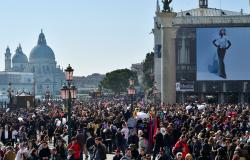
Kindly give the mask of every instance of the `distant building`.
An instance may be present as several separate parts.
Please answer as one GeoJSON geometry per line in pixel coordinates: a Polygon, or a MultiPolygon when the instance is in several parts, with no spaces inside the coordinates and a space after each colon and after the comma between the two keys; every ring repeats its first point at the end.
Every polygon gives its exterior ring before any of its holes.
{"type": "Polygon", "coordinates": [[[89,93],[89,91],[95,91],[99,89],[99,85],[101,81],[102,81],[105,76],[105,75],[100,74],[96,73],[93,74],[86,77],[82,76],[83,77],[75,76],[74,77],[74,82],[73,82],[77,87],[78,93],[89,93]]]}
{"type": "Polygon", "coordinates": [[[15,94],[20,91],[26,90],[24,91],[28,92],[32,92],[34,88],[34,77],[33,73],[29,73],[15,72],[0,72],[0,89],[3,93],[7,94],[9,88],[8,87],[9,82],[11,82],[12,86],[12,90],[16,92],[15,94]]]}
{"type": "MultiPolygon", "coordinates": [[[[0,82],[5,82],[6,86],[10,81],[12,84],[14,89],[18,89],[23,88],[30,91],[30,92],[34,92],[39,95],[43,95],[48,88],[52,94],[58,94],[65,78],[63,71],[57,64],[55,59],[55,55],[53,51],[47,44],[44,33],[41,30],[38,40],[37,44],[31,51],[28,59],[25,53],[23,53],[21,45],[18,46],[12,58],[11,57],[10,47],[7,47],[5,54],[5,71],[0,74],[0,82]],[[24,80],[26,76],[30,76],[29,81],[24,80]],[[34,88],[31,87],[34,82],[34,88]],[[13,77],[19,77],[17,78],[11,78],[13,77]]],[[[6,87],[3,83],[0,89],[5,89],[6,87]]]]}

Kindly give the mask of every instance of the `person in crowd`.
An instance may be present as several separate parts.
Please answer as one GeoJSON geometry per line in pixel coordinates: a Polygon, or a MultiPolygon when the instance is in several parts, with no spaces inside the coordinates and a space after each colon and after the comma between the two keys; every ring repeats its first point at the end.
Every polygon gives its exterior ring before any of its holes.
{"type": "Polygon", "coordinates": [[[164,146],[163,136],[161,132],[160,133],[160,128],[157,128],[156,135],[154,136],[155,142],[153,152],[153,160],[155,160],[156,157],[160,150],[160,148],[163,148],[164,146]]]}
{"type": "Polygon", "coordinates": [[[144,148],[144,152],[147,153],[148,151],[148,141],[145,136],[144,132],[141,130],[138,131],[139,143],[138,141],[139,150],[142,148],[144,148]]]}
{"type": "Polygon", "coordinates": [[[89,134],[87,139],[86,142],[86,146],[88,153],[90,157],[90,159],[93,159],[94,155],[95,145],[95,137],[94,132],[90,132],[87,134],[89,134]]]}
{"type": "Polygon", "coordinates": [[[94,160],[105,160],[107,157],[106,153],[107,154],[105,145],[102,143],[102,139],[101,137],[97,137],[96,139],[95,137],[95,147],[94,156],[94,160]]]}
{"type": "Polygon", "coordinates": [[[212,146],[209,144],[208,143],[208,139],[206,138],[205,137],[204,142],[202,145],[202,150],[206,152],[203,153],[203,155],[209,158],[212,150],[212,146]]]}
{"type": "Polygon", "coordinates": [[[17,132],[16,127],[11,127],[11,139],[12,137],[11,142],[13,147],[14,145],[17,141],[18,131],[17,132]]]}
{"type": "Polygon", "coordinates": [[[29,160],[39,160],[38,151],[36,149],[32,149],[30,156],[28,159],[29,160]]]}
{"type": "Polygon", "coordinates": [[[124,133],[123,134],[119,128],[115,136],[116,141],[116,145],[118,149],[119,148],[122,152],[124,156],[125,153],[126,145],[126,141],[124,133]]]}
{"type": "Polygon", "coordinates": [[[182,158],[184,159],[187,153],[188,155],[189,151],[189,148],[187,143],[187,139],[186,135],[182,135],[173,148],[173,154],[175,154],[179,152],[183,153],[182,154],[182,158]]]}
{"type": "Polygon", "coordinates": [[[137,149],[138,149],[138,145],[139,139],[137,133],[135,132],[137,132],[135,129],[131,131],[133,133],[129,135],[128,140],[128,145],[133,144],[134,144],[137,149]]]}
{"type": "Polygon", "coordinates": [[[85,134],[88,134],[84,132],[86,132],[85,129],[83,134],[83,129],[79,128],[77,132],[76,137],[77,142],[80,146],[80,156],[81,158],[79,159],[83,159],[83,153],[85,153],[86,160],[88,157],[88,155],[86,149],[86,142],[87,138],[85,134]]]}
{"type": "Polygon", "coordinates": [[[137,149],[135,144],[130,144],[129,147],[131,150],[132,159],[137,159],[137,158],[139,155],[138,149],[137,149]]]}
{"type": "Polygon", "coordinates": [[[103,139],[103,141],[107,149],[108,154],[109,153],[112,153],[112,146],[113,148],[112,143],[112,131],[110,127],[110,124],[108,123],[105,125],[103,125],[101,136],[103,139]]]}
{"type": "Polygon", "coordinates": [[[57,142],[56,148],[57,152],[59,155],[59,160],[63,160],[67,158],[67,150],[65,146],[65,143],[63,139],[58,139],[57,142]]]}
{"type": "Polygon", "coordinates": [[[132,160],[132,157],[131,148],[127,148],[125,152],[125,155],[119,160],[132,160]]]}
{"type": "Polygon", "coordinates": [[[185,160],[193,160],[193,158],[191,154],[189,153],[185,156],[185,160]]]}
{"type": "Polygon", "coordinates": [[[141,147],[139,150],[139,154],[136,160],[140,160],[144,157],[146,156],[145,148],[141,147]]]}
{"type": "Polygon", "coordinates": [[[39,152],[39,155],[40,159],[45,160],[49,160],[51,156],[51,154],[50,150],[48,146],[48,142],[47,141],[43,141],[42,145],[41,143],[41,148],[39,152]]]}
{"type": "Polygon", "coordinates": [[[61,158],[59,153],[58,153],[56,148],[54,146],[51,150],[51,156],[50,160],[60,160],[60,158],[61,158]]]}
{"type": "Polygon", "coordinates": [[[120,160],[122,157],[120,149],[116,149],[115,151],[115,155],[113,156],[113,160],[120,160]]]}
{"type": "Polygon", "coordinates": [[[178,152],[177,154],[176,152],[175,160],[183,160],[183,157],[182,152],[178,152]]]}
{"type": "Polygon", "coordinates": [[[13,147],[11,146],[7,146],[6,149],[6,151],[4,155],[3,160],[15,160],[16,154],[14,151],[13,147]]]}
{"type": "Polygon", "coordinates": [[[68,149],[72,149],[74,154],[73,153],[74,160],[80,160],[80,155],[81,153],[80,146],[77,141],[76,137],[72,137],[71,139],[71,143],[68,145],[68,149]]]}
{"type": "Polygon", "coordinates": [[[6,124],[4,127],[3,131],[2,129],[1,141],[5,144],[9,143],[10,141],[11,143],[11,137],[12,139],[11,132],[9,129],[9,125],[6,124]]]}
{"type": "Polygon", "coordinates": [[[156,159],[159,160],[168,160],[168,158],[166,154],[165,155],[165,150],[162,148],[161,147],[158,155],[156,159]]]}
{"type": "Polygon", "coordinates": [[[27,159],[29,155],[27,145],[23,142],[24,143],[20,143],[18,152],[17,152],[15,160],[23,160],[27,159]]]}
{"type": "Polygon", "coordinates": [[[123,123],[122,126],[121,132],[123,136],[124,134],[125,142],[126,146],[128,142],[129,130],[126,123],[123,123]]]}

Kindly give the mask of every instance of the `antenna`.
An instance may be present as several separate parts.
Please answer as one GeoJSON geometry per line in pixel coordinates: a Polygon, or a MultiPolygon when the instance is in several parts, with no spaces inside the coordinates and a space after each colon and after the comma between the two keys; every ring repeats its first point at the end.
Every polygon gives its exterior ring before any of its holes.
{"type": "Polygon", "coordinates": [[[249,7],[250,5],[250,0],[249,1],[249,7]]]}
{"type": "Polygon", "coordinates": [[[222,10],[222,6],[221,5],[222,5],[221,0],[220,0],[220,10],[222,10]]]}

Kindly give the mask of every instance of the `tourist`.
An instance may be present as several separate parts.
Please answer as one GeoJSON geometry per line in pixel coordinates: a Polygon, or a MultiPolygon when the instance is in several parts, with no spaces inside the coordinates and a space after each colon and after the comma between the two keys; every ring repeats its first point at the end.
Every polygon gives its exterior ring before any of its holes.
{"type": "Polygon", "coordinates": [[[95,137],[95,147],[94,156],[94,160],[105,160],[107,158],[106,156],[107,152],[106,154],[106,148],[104,144],[102,143],[102,139],[101,137],[97,137],[96,139],[95,137]]]}
{"type": "Polygon", "coordinates": [[[125,155],[120,159],[123,160],[132,160],[132,157],[131,148],[127,148],[125,152],[125,155]]]}
{"type": "Polygon", "coordinates": [[[189,148],[187,143],[187,139],[186,135],[182,135],[173,148],[173,154],[175,154],[179,152],[183,153],[182,154],[182,158],[184,159],[185,157],[189,152],[189,148]]]}
{"type": "Polygon", "coordinates": [[[113,160],[120,160],[122,157],[121,153],[119,152],[121,152],[120,149],[116,149],[115,151],[115,155],[113,156],[113,160]]]}
{"type": "Polygon", "coordinates": [[[8,146],[7,148],[6,146],[6,151],[4,155],[3,160],[14,160],[16,156],[16,152],[15,154],[14,150],[12,146],[8,146]]]}
{"type": "Polygon", "coordinates": [[[72,137],[71,140],[71,142],[68,146],[68,151],[69,149],[73,150],[73,154],[74,160],[80,160],[81,151],[80,146],[77,141],[76,137],[72,137]]]}
{"type": "Polygon", "coordinates": [[[39,156],[40,158],[45,160],[49,160],[50,156],[51,158],[51,153],[49,147],[48,149],[48,145],[47,141],[43,141],[39,150],[39,156]]]}
{"type": "Polygon", "coordinates": [[[156,157],[160,150],[160,148],[163,148],[164,146],[164,142],[162,133],[160,132],[160,128],[157,128],[156,135],[154,136],[155,142],[153,152],[153,160],[155,160],[156,157]]]}

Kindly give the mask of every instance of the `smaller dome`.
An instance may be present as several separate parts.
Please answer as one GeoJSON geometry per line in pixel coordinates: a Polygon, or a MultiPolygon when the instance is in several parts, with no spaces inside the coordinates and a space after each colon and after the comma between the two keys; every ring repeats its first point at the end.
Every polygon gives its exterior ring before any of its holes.
{"type": "Polygon", "coordinates": [[[12,63],[28,63],[28,58],[27,57],[22,51],[21,45],[20,44],[18,48],[17,46],[16,52],[12,59],[12,63]]]}
{"type": "Polygon", "coordinates": [[[7,46],[5,54],[7,56],[11,56],[10,50],[9,46],[7,46]]]}

